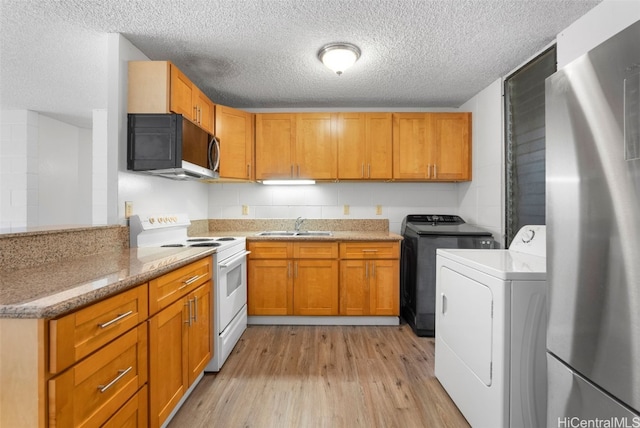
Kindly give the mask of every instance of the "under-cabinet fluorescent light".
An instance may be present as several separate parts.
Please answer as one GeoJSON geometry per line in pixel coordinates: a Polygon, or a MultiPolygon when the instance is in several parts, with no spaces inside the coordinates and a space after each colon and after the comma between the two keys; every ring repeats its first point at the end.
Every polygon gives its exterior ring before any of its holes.
{"type": "Polygon", "coordinates": [[[315,180],[264,180],[263,179],[262,184],[267,185],[311,185],[315,184],[315,180]]]}

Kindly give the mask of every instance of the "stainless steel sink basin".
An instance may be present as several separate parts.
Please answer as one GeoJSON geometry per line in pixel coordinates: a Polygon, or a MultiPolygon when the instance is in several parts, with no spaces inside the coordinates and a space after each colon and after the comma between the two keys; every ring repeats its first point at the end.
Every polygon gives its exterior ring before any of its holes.
{"type": "Polygon", "coordinates": [[[331,236],[332,234],[331,232],[327,231],[300,231],[302,232],[297,232],[295,236],[331,236]]]}
{"type": "Polygon", "coordinates": [[[256,236],[273,236],[294,237],[298,236],[302,237],[317,236],[332,236],[332,232],[328,231],[298,231],[300,232],[292,231],[264,231],[256,234],[256,236]]]}
{"type": "Polygon", "coordinates": [[[296,232],[290,231],[265,231],[257,234],[257,236],[293,236],[297,233],[296,232]]]}

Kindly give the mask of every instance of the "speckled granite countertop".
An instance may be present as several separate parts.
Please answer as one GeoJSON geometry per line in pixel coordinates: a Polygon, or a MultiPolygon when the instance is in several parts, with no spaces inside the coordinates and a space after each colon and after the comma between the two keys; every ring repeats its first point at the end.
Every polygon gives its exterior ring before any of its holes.
{"type": "MultiPolygon", "coordinates": [[[[48,230],[35,229],[3,234],[0,238],[0,318],[53,318],[145,282],[215,252],[213,248],[128,248],[129,229],[125,226],[106,226],[102,227],[73,227],[48,230]]],[[[189,232],[189,236],[244,236],[249,241],[258,240],[401,241],[403,236],[388,231],[388,219],[308,219],[304,221],[302,229],[332,231],[332,236],[287,237],[277,236],[256,236],[260,231],[273,230],[293,230],[295,219],[249,219],[215,220],[193,220],[189,232]]]]}
{"type": "Polygon", "coordinates": [[[213,248],[128,248],[120,251],[115,251],[42,264],[38,266],[0,271],[0,318],[53,318],[90,303],[140,284],[206,256],[215,253],[213,248]]]}

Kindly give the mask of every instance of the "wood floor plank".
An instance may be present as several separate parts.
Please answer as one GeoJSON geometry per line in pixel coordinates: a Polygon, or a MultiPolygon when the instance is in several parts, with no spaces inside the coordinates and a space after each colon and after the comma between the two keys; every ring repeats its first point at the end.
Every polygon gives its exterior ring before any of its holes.
{"type": "Polygon", "coordinates": [[[189,427],[262,428],[337,428],[378,427],[382,428],[445,427],[456,428],[469,426],[433,374],[434,342],[432,338],[419,338],[405,324],[398,326],[371,327],[367,326],[249,326],[220,372],[206,375],[170,423],[169,428],[189,427]]]}

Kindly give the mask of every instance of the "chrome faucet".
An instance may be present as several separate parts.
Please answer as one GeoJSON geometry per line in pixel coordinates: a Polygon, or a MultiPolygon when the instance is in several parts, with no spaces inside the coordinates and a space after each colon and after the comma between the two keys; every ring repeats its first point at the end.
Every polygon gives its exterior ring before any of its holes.
{"type": "Polygon", "coordinates": [[[299,232],[302,224],[306,219],[302,218],[303,217],[298,217],[295,222],[295,224],[294,228],[295,232],[299,232]]]}

